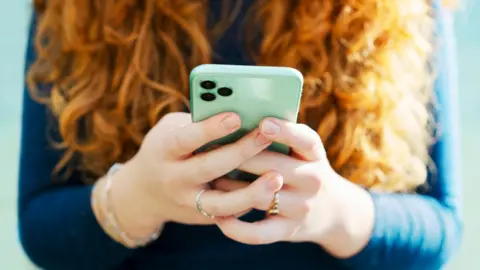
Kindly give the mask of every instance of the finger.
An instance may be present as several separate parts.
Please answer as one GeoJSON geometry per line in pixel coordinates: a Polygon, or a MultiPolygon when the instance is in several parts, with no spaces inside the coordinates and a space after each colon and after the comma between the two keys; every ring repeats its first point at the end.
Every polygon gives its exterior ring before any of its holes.
{"type": "Polygon", "coordinates": [[[308,162],[296,159],[292,157],[269,151],[264,151],[249,159],[240,165],[237,169],[258,175],[262,175],[270,171],[277,171],[283,178],[285,184],[296,188],[309,189],[315,188],[317,183],[317,174],[313,174],[318,169],[313,169],[311,168],[315,163],[308,162]]]}
{"type": "Polygon", "coordinates": [[[226,236],[238,242],[246,244],[255,245],[268,244],[289,239],[295,232],[297,228],[294,222],[284,217],[279,216],[275,216],[258,222],[251,223],[242,221],[232,217],[217,219],[217,225],[224,234],[226,236]]]}
{"type": "Polygon", "coordinates": [[[206,183],[223,176],[237,168],[241,164],[247,160],[261,152],[272,143],[259,133],[258,128],[234,143],[226,145],[211,151],[194,156],[185,161],[186,165],[184,172],[186,179],[192,179],[197,184],[201,184],[206,183]]]}
{"type": "MultiPolygon", "coordinates": [[[[298,219],[304,217],[310,210],[310,205],[308,199],[304,194],[300,194],[295,192],[295,190],[283,187],[280,191],[278,191],[277,197],[278,203],[279,215],[294,219],[298,219]]],[[[220,179],[215,182],[215,189],[226,192],[237,190],[249,185],[249,183],[244,181],[236,180],[224,179],[220,179]]],[[[260,200],[252,207],[258,210],[267,211],[271,204],[273,200],[275,195],[273,193],[270,197],[268,196],[261,197],[260,200]]]]}
{"type": "Polygon", "coordinates": [[[199,212],[195,209],[187,208],[186,206],[186,208],[179,211],[176,219],[171,221],[182,224],[189,225],[210,225],[215,224],[215,219],[210,218],[202,215],[198,213],[199,212]]]}
{"type": "MultiPolygon", "coordinates": [[[[278,215],[292,219],[300,219],[304,217],[310,211],[311,207],[308,199],[302,194],[298,194],[291,190],[283,190],[283,189],[276,194],[279,212],[278,215]]],[[[253,208],[264,211],[267,211],[271,205],[275,195],[270,196],[272,197],[264,197],[263,200],[258,202],[253,208]]]]}
{"type": "Polygon", "coordinates": [[[221,113],[223,114],[216,115],[203,121],[182,126],[175,128],[169,132],[164,140],[165,153],[174,157],[183,157],[190,154],[202,146],[210,142],[223,137],[237,130],[241,125],[241,121],[239,116],[233,113],[221,113]]]}
{"type": "Polygon", "coordinates": [[[250,182],[225,178],[221,178],[216,180],[211,184],[214,189],[226,192],[234,191],[239,189],[244,188],[251,184],[250,182]]]}
{"type": "Polygon", "coordinates": [[[248,211],[265,198],[271,198],[275,192],[281,189],[283,181],[280,175],[274,171],[261,177],[249,185],[230,192],[226,192],[218,190],[208,190],[201,194],[199,200],[201,208],[206,212],[214,216],[229,216],[236,215],[243,212],[248,211]]]}
{"type": "Polygon", "coordinates": [[[307,126],[302,124],[298,124],[275,118],[265,118],[260,125],[261,134],[270,140],[290,146],[294,153],[309,161],[315,161],[319,160],[325,156],[323,145],[318,134],[307,126]]]}
{"type": "MultiPolygon", "coordinates": [[[[216,224],[216,220],[205,216],[201,214],[195,209],[187,208],[189,209],[183,209],[181,213],[178,213],[178,217],[175,221],[175,222],[180,223],[187,225],[211,225],[216,224]]],[[[253,209],[250,209],[234,215],[233,216],[238,218],[250,212],[253,209]]]]}

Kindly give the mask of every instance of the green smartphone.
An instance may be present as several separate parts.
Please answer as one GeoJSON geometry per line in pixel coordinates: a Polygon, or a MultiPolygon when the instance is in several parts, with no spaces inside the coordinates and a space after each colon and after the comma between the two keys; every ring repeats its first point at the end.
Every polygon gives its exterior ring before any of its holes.
{"type": "MultiPolygon", "coordinates": [[[[234,142],[252,130],[258,127],[260,122],[267,117],[274,117],[296,123],[299,109],[303,85],[303,76],[298,70],[286,67],[234,65],[205,64],[195,67],[190,74],[190,99],[192,122],[198,122],[223,112],[236,112],[242,120],[241,128],[232,134],[209,143],[197,151],[206,151],[214,146],[228,144],[234,142]]],[[[290,148],[284,144],[274,143],[268,149],[272,151],[289,154],[290,148]]]]}

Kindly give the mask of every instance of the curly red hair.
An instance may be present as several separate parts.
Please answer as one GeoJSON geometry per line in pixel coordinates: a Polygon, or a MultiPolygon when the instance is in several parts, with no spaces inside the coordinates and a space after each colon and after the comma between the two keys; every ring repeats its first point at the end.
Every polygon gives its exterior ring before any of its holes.
{"type": "MultiPolygon", "coordinates": [[[[305,76],[304,93],[299,117],[301,121],[317,130],[325,145],[329,160],[336,171],[353,182],[384,191],[409,191],[425,182],[429,161],[429,147],[432,143],[431,114],[432,88],[429,64],[432,48],[433,24],[431,3],[427,0],[313,0],[305,1],[283,0],[260,0],[249,11],[249,22],[262,30],[261,42],[253,51],[257,65],[286,66],[298,68],[305,76]]],[[[65,150],[65,156],[57,165],[56,171],[69,166],[72,157],[79,155],[81,168],[97,176],[104,174],[112,163],[125,161],[134,155],[146,133],[166,113],[182,110],[188,103],[188,74],[193,67],[211,61],[212,52],[211,43],[231,20],[232,14],[225,13],[221,23],[211,31],[207,27],[208,0],[115,0],[91,1],[35,0],[39,20],[36,37],[37,59],[28,72],[28,84],[34,98],[48,106],[56,115],[62,140],[57,146],[65,150]],[[38,84],[51,84],[49,91],[39,90],[38,84]]],[[[254,44],[255,33],[246,32],[248,46],[254,44]]]]}

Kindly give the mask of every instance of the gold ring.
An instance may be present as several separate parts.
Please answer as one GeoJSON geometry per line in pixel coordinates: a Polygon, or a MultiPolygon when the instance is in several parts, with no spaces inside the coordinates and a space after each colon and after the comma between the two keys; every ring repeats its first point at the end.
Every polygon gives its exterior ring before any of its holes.
{"type": "Polygon", "coordinates": [[[196,207],[198,212],[204,216],[209,218],[214,219],[215,217],[215,216],[210,214],[203,210],[202,206],[201,205],[200,199],[202,194],[207,190],[205,189],[203,189],[198,192],[196,196],[196,207]]]}
{"type": "Polygon", "coordinates": [[[279,214],[280,213],[279,206],[279,196],[280,198],[279,192],[275,192],[274,194],[274,198],[273,198],[271,203],[267,211],[267,216],[275,216],[279,214]]]}

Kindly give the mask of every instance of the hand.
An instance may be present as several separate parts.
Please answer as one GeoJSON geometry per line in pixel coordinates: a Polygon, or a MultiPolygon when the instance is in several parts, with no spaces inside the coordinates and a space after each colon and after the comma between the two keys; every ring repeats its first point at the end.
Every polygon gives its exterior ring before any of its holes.
{"type": "Polygon", "coordinates": [[[132,236],[141,237],[147,236],[167,221],[188,224],[214,224],[214,220],[199,213],[196,207],[196,195],[203,189],[207,189],[201,197],[202,209],[213,216],[229,216],[248,211],[260,198],[271,197],[273,193],[281,188],[281,179],[267,175],[251,185],[229,192],[208,189],[207,183],[226,174],[270,145],[271,141],[260,135],[258,130],[254,130],[236,143],[221,147],[207,153],[192,155],[192,152],[207,143],[236,131],[240,126],[240,118],[232,113],[221,114],[198,123],[191,123],[190,115],[185,113],[172,113],[165,116],[146,136],[137,154],[114,175],[111,193],[111,200],[122,228],[132,236]]]}
{"type": "MultiPolygon", "coordinates": [[[[321,245],[338,257],[348,257],[359,251],[368,241],[373,225],[373,206],[369,194],[362,189],[345,180],[332,169],[327,159],[323,145],[317,133],[305,125],[291,123],[277,119],[268,118],[261,123],[261,134],[270,140],[289,145],[292,150],[292,156],[264,151],[242,164],[239,169],[255,174],[260,175],[273,172],[283,179],[284,185],[279,193],[279,204],[280,214],[255,223],[243,222],[233,217],[219,218],[217,224],[225,235],[237,241],[249,244],[266,244],[279,241],[302,242],[313,242],[321,245]],[[361,217],[356,213],[362,213],[361,217]]],[[[216,188],[225,191],[230,191],[245,187],[245,183],[220,180],[216,182],[216,188]]],[[[267,210],[273,197],[264,197],[264,201],[259,201],[255,208],[267,210]]]]}

